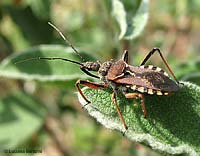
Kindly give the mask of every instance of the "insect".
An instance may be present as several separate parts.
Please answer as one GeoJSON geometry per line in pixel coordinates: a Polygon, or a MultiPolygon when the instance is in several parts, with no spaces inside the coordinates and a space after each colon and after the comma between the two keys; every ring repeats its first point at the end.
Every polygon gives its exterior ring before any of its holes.
{"type": "MultiPolygon", "coordinates": [[[[137,98],[141,100],[140,101],[144,117],[148,116],[147,115],[147,111],[145,105],[144,98],[144,94],[148,94],[152,95],[155,94],[161,96],[161,95],[166,96],[170,95],[172,92],[176,92],[180,89],[179,82],[163,56],[159,48],[153,48],[146,56],[139,66],[132,66],[128,64],[128,52],[126,49],[124,52],[121,59],[117,61],[112,60],[101,63],[100,61],[92,62],[82,62],[82,63],[64,58],[60,58],[52,57],[54,58],[41,57],[35,59],[57,60],[61,60],[70,62],[79,65],[81,70],[88,75],[95,78],[100,79],[103,83],[97,83],[91,82],[87,80],[78,80],[75,84],[78,91],[85,101],[89,104],[90,102],[86,97],[82,91],[80,86],[86,86],[93,89],[101,89],[106,88],[110,85],[113,91],[111,98],[113,103],[114,104],[119,117],[122,122],[125,129],[126,129],[127,131],[128,127],[123,116],[117,103],[116,97],[119,89],[121,90],[125,97],[129,99],[129,98],[133,99],[137,98]],[[158,52],[162,60],[171,74],[175,81],[171,80],[166,72],[162,69],[158,67],[151,65],[145,65],[146,63],[155,52],[158,52]],[[92,71],[97,72],[96,75],[90,72],[92,71]]],[[[49,24],[55,29],[56,29],[61,36],[71,47],[74,51],[76,53],[82,58],[78,51],[74,47],[66,38],[57,27],[50,23],[49,24]]]]}

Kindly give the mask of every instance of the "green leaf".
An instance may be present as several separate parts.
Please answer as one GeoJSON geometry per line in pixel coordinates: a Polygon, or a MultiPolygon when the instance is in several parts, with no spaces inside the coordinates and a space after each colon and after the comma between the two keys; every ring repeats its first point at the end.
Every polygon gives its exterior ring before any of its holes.
{"type": "Polygon", "coordinates": [[[31,8],[35,15],[39,18],[46,19],[44,20],[49,20],[50,15],[48,14],[50,14],[50,10],[51,2],[50,0],[41,0],[43,1],[39,0],[25,0],[25,4],[26,2],[31,8]]]}
{"type": "MultiPolygon", "coordinates": [[[[97,121],[104,125],[104,126],[113,130],[117,130],[121,132],[125,132],[125,136],[129,139],[136,142],[140,142],[149,146],[153,149],[162,153],[173,154],[183,154],[194,156],[200,153],[200,94],[200,87],[196,85],[187,82],[183,82],[184,84],[179,91],[175,93],[170,96],[145,95],[145,103],[147,111],[147,118],[144,118],[142,110],[140,105],[140,101],[136,100],[126,99],[120,92],[117,98],[117,101],[120,108],[127,124],[129,128],[126,133],[123,125],[120,120],[111,99],[112,89],[102,89],[96,90],[88,88],[83,89],[85,95],[91,102],[91,104],[86,105],[85,108],[91,116],[97,119],[97,121]]],[[[79,94],[79,100],[82,106],[86,103],[79,94]]]]}
{"type": "Polygon", "coordinates": [[[44,121],[46,112],[42,104],[30,96],[26,94],[21,92],[17,92],[0,99],[0,150],[11,149],[15,147],[23,142],[30,137],[40,128],[44,121]]]}
{"type": "Polygon", "coordinates": [[[115,17],[117,21],[121,30],[119,37],[119,39],[123,39],[121,38],[125,35],[127,28],[126,17],[126,13],[123,5],[121,1],[117,0],[113,0],[112,3],[112,13],[114,17],[114,19],[115,17]]]}
{"type": "Polygon", "coordinates": [[[198,85],[200,85],[200,58],[198,58],[195,60],[186,62],[181,64],[177,66],[176,66],[175,70],[176,72],[176,76],[180,79],[184,81],[189,81],[198,85]]]}
{"type": "Polygon", "coordinates": [[[23,53],[16,54],[12,55],[1,62],[0,67],[0,76],[11,78],[20,79],[30,80],[49,81],[58,81],[71,80],[79,78],[87,78],[86,74],[83,74],[80,70],[78,65],[67,62],[60,60],[48,61],[50,60],[30,60],[28,61],[15,64],[16,62],[21,61],[32,58],[45,57],[60,57],[78,61],[79,62],[81,61],[80,60],[78,56],[73,52],[71,48],[65,48],[64,46],[52,45],[42,45],[40,46],[34,47],[27,50],[23,53]]]}
{"type": "Polygon", "coordinates": [[[198,85],[200,85],[200,72],[198,72],[194,73],[196,72],[183,76],[185,77],[182,77],[182,80],[192,82],[198,85]]]}
{"type": "MultiPolygon", "coordinates": [[[[26,39],[24,42],[29,42],[32,44],[37,45],[43,43],[44,44],[51,42],[53,33],[53,29],[46,23],[50,20],[41,20],[37,17],[36,17],[34,13],[31,9],[30,7],[18,7],[7,6],[5,9],[8,15],[12,18],[12,22],[16,23],[15,24],[11,23],[11,28],[8,29],[12,32],[13,30],[12,26],[14,25],[16,30],[21,36],[18,36],[22,38],[22,37],[26,39]]],[[[18,44],[19,41],[17,40],[15,44],[18,44]]],[[[12,35],[16,36],[16,34],[14,32],[12,35]]],[[[12,39],[12,36],[10,36],[8,37],[12,39]]],[[[7,31],[8,28],[4,30],[7,31]]]]}
{"type": "Polygon", "coordinates": [[[148,9],[149,1],[147,0],[141,0],[133,2],[129,1],[124,1],[124,4],[119,0],[112,0],[112,13],[114,17],[117,21],[119,25],[121,31],[119,37],[119,39],[126,39],[130,40],[138,36],[143,30],[147,22],[148,18],[148,9]],[[124,6],[126,5],[127,3],[127,6],[124,6]],[[139,6],[138,4],[139,2],[139,6]],[[133,3],[135,4],[132,4],[133,3]]]}

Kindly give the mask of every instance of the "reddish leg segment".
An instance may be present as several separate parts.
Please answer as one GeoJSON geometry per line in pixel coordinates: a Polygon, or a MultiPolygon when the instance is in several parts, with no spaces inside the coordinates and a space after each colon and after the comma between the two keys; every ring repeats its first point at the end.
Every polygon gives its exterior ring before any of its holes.
{"type": "Polygon", "coordinates": [[[92,82],[91,82],[84,80],[77,80],[76,84],[75,85],[78,91],[87,103],[91,103],[90,102],[85,96],[82,91],[80,87],[80,85],[86,86],[93,89],[106,88],[107,88],[107,84],[99,84],[92,82]]]}
{"type": "Polygon", "coordinates": [[[128,126],[126,124],[122,114],[116,100],[116,94],[113,92],[112,96],[112,100],[114,104],[117,111],[118,115],[122,122],[126,130],[128,129],[128,126]]]}
{"type": "MultiPolygon", "coordinates": [[[[80,85],[86,86],[93,89],[107,88],[108,85],[106,84],[99,84],[91,82],[84,80],[77,80],[76,84],[75,85],[78,91],[87,103],[91,103],[90,102],[85,96],[82,91],[80,87],[80,85]]],[[[123,117],[119,107],[117,104],[116,98],[116,94],[114,92],[112,95],[112,100],[116,108],[118,114],[126,130],[128,129],[128,128],[123,117]]]]}
{"type": "Polygon", "coordinates": [[[125,97],[128,98],[139,98],[140,99],[143,112],[145,119],[147,114],[147,113],[144,101],[144,97],[143,94],[137,93],[129,93],[125,94],[125,97]]]}

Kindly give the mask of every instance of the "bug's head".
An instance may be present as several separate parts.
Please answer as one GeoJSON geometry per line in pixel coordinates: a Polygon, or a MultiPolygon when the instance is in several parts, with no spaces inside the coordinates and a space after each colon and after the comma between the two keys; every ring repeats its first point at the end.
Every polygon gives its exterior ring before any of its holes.
{"type": "Polygon", "coordinates": [[[79,67],[82,68],[83,68],[89,71],[98,71],[101,65],[102,64],[98,61],[94,62],[89,62],[81,63],[83,64],[79,67]]]}

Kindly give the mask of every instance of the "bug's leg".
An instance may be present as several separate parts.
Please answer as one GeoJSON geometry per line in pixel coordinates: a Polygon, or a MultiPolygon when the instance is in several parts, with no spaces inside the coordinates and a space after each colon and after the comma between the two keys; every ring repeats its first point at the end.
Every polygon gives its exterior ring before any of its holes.
{"type": "Polygon", "coordinates": [[[95,75],[91,73],[82,66],[82,67],[79,68],[88,75],[95,78],[100,79],[100,77],[95,75]]]}
{"type": "Polygon", "coordinates": [[[147,114],[147,113],[144,101],[144,97],[143,94],[137,93],[126,93],[125,96],[127,98],[139,98],[141,103],[142,108],[145,119],[147,114]]]}
{"type": "Polygon", "coordinates": [[[112,94],[112,101],[114,104],[117,111],[118,115],[122,122],[126,130],[128,129],[128,126],[127,126],[123,116],[119,107],[117,103],[116,96],[116,92],[115,90],[112,94]]]}
{"type": "Polygon", "coordinates": [[[77,89],[80,94],[84,99],[87,103],[86,105],[90,103],[90,102],[85,96],[82,91],[80,87],[80,85],[86,86],[93,89],[106,88],[107,88],[107,84],[99,84],[92,82],[91,82],[84,80],[77,80],[76,84],[75,85],[77,89]]]}
{"type": "Polygon", "coordinates": [[[156,51],[158,52],[162,60],[169,71],[177,83],[179,84],[179,82],[176,77],[173,71],[172,70],[163,56],[159,48],[153,48],[146,56],[142,62],[141,62],[140,66],[144,65],[149,59],[156,51]]]}
{"type": "Polygon", "coordinates": [[[128,63],[128,50],[124,50],[122,57],[122,60],[127,63],[128,63]]]}

